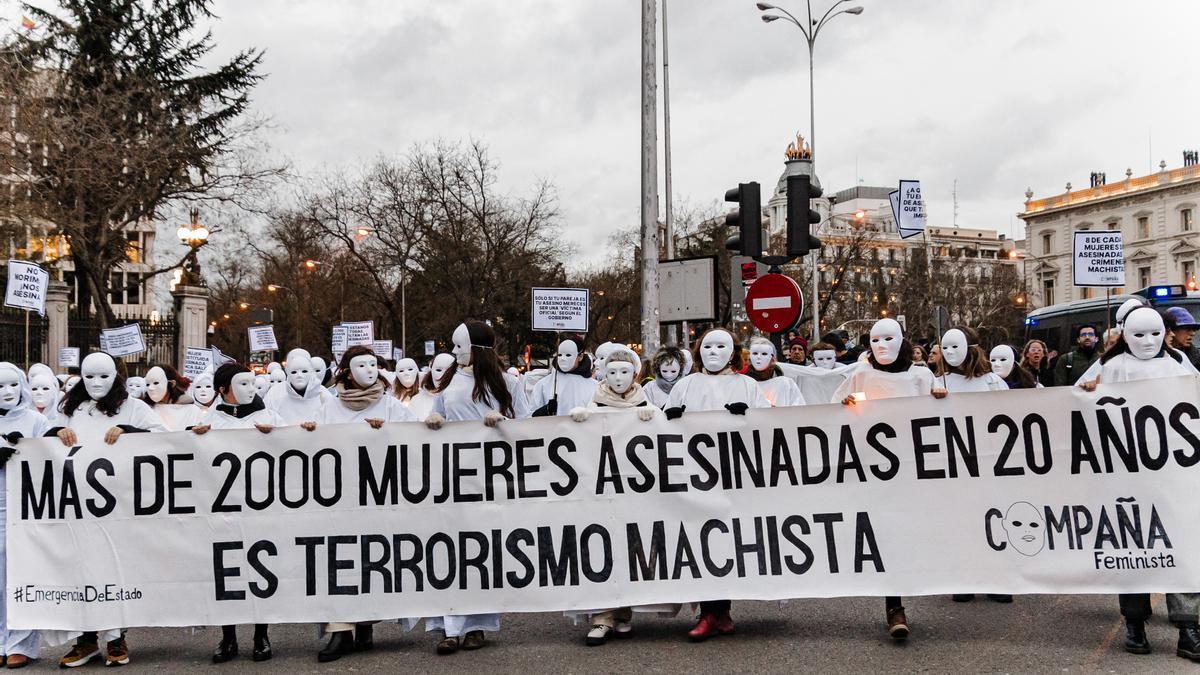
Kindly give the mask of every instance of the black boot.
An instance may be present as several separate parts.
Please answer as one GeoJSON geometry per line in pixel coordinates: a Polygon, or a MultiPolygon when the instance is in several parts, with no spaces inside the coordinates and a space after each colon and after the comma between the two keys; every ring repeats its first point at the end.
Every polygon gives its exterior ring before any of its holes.
{"type": "Polygon", "coordinates": [[[1196,623],[1184,625],[1179,628],[1179,639],[1177,649],[1177,655],[1194,661],[1200,661],[1200,629],[1196,623]]]}
{"type": "Polygon", "coordinates": [[[271,644],[268,637],[267,628],[267,624],[255,624],[254,647],[252,657],[253,661],[260,662],[270,660],[273,656],[271,644]]]}
{"type": "Polygon", "coordinates": [[[993,601],[998,603],[1007,604],[1013,602],[1013,596],[1009,594],[988,594],[988,598],[993,601]]]}
{"type": "Polygon", "coordinates": [[[1151,650],[1145,631],[1144,621],[1140,620],[1127,619],[1125,624],[1126,628],[1126,636],[1124,644],[1124,649],[1128,652],[1134,654],[1149,654],[1151,650]]]}
{"type": "Polygon", "coordinates": [[[356,626],[355,631],[355,647],[357,651],[370,651],[373,647],[373,626],[369,624],[361,624],[356,626]]]}
{"type": "Polygon", "coordinates": [[[224,663],[230,661],[238,656],[238,645],[236,635],[236,631],[234,626],[223,626],[222,629],[223,636],[219,644],[212,654],[212,663],[217,664],[224,663]]]}
{"type": "Polygon", "coordinates": [[[323,663],[334,661],[345,655],[353,653],[354,649],[354,638],[353,631],[346,630],[344,631],[336,631],[332,633],[326,646],[318,654],[318,661],[323,663]]]}
{"type": "Polygon", "coordinates": [[[972,601],[974,598],[974,594],[953,594],[951,597],[954,602],[959,602],[959,603],[972,601]]]}

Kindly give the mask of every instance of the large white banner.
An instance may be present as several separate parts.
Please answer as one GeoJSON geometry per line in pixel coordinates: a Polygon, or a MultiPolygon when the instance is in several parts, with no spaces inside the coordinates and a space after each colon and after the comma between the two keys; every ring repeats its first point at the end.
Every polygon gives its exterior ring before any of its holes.
{"type": "Polygon", "coordinates": [[[66,629],[363,620],[450,614],[563,610],[716,599],[988,593],[1105,593],[1200,589],[1200,411],[1197,379],[1181,378],[1111,386],[997,392],[752,411],[746,414],[686,412],[680,420],[640,422],[632,412],[598,413],[582,424],[565,417],[503,422],[493,431],[479,422],[452,423],[434,432],[417,423],[275,430],[123,435],[115,446],[93,444],[67,449],[56,439],[23,440],[8,467],[8,613],[11,626],[66,629]]]}

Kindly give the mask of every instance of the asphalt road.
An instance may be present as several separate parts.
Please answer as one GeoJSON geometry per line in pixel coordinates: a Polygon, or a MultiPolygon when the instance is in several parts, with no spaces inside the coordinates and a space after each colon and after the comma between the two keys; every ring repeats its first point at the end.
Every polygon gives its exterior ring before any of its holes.
{"type": "MultiPolygon", "coordinates": [[[[380,624],[375,631],[375,650],[319,665],[315,657],[320,645],[313,625],[273,626],[271,633],[275,659],[257,664],[249,661],[251,627],[240,627],[242,658],[220,666],[210,664],[210,653],[220,636],[217,628],[197,633],[182,629],[133,629],[129,634],[132,663],[122,671],[156,670],[183,673],[230,671],[262,673],[397,672],[542,673],[765,672],[871,673],[875,672],[982,673],[1200,673],[1200,666],[1174,656],[1177,631],[1166,621],[1163,597],[1154,596],[1155,617],[1147,627],[1155,652],[1146,656],[1127,655],[1120,646],[1123,634],[1115,596],[1018,596],[1011,606],[992,603],[981,596],[971,603],[953,603],[947,596],[906,599],[913,635],[906,644],[895,644],[885,636],[882,598],[863,598],[793,601],[788,603],[734,602],[738,634],[690,645],[683,634],[692,626],[687,618],[635,617],[635,638],[590,648],[583,645],[584,628],[557,614],[505,615],[502,631],[483,650],[440,657],[433,653],[434,638],[419,629],[407,634],[394,624],[380,624]]],[[[47,650],[34,670],[54,669],[61,648],[47,650]]],[[[96,662],[81,670],[90,673],[103,668],[96,662]]]]}

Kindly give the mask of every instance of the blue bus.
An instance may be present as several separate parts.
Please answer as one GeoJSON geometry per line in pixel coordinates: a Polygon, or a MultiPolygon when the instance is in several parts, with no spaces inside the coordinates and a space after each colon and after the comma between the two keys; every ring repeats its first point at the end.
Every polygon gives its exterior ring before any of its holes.
{"type": "Polygon", "coordinates": [[[1200,318],[1200,291],[1188,291],[1184,285],[1162,285],[1148,287],[1129,294],[1114,295],[1109,298],[1095,298],[1048,306],[1031,311],[1025,319],[1025,339],[1040,339],[1051,349],[1063,354],[1074,346],[1073,337],[1078,327],[1085,324],[1091,324],[1097,327],[1100,333],[1115,323],[1115,313],[1121,304],[1134,297],[1141,297],[1160,310],[1172,306],[1183,306],[1192,316],[1200,318]]]}

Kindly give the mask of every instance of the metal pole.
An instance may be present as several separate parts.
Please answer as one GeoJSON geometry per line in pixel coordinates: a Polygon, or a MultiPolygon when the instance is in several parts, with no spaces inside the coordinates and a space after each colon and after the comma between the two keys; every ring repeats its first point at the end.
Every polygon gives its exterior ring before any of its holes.
{"type": "MultiPolygon", "coordinates": [[[[812,172],[814,177],[816,176],[815,151],[815,105],[814,64],[813,60],[815,41],[815,35],[813,39],[808,40],[810,73],[810,129],[809,146],[812,162],[812,172]]],[[[813,321],[812,334],[813,343],[820,341],[820,309],[818,259],[819,249],[813,252],[812,291],[812,317],[813,321]]],[[[817,227],[819,232],[820,223],[817,227]]]]}
{"type": "Polygon", "coordinates": [[[641,251],[642,255],[641,276],[641,338],[643,353],[652,354],[657,351],[659,340],[658,277],[657,164],[656,45],[656,0],[642,0],[642,38],[641,147],[641,251]]]}
{"type": "Polygon", "coordinates": [[[401,339],[403,355],[408,358],[407,345],[406,307],[406,268],[401,275],[401,307],[402,337],[401,339]]]}
{"type": "Polygon", "coordinates": [[[30,329],[29,316],[29,310],[25,310],[24,338],[25,362],[25,370],[28,371],[30,364],[30,337],[29,333],[30,329]]]}
{"type": "MultiPolygon", "coordinates": [[[[669,85],[668,31],[667,16],[667,0],[662,0],[663,74],[664,139],[664,166],[665,210],[664,245],[666,259],[673,259],[675,255],[673,224],[673,197],[672,184],[669,85]]],[[[678,345],[679,327],[671,324],[667,329],[667,344],[678,345]]],[[[682,329],[686,332],[687,328],[684,322],[682,329]]]]}

